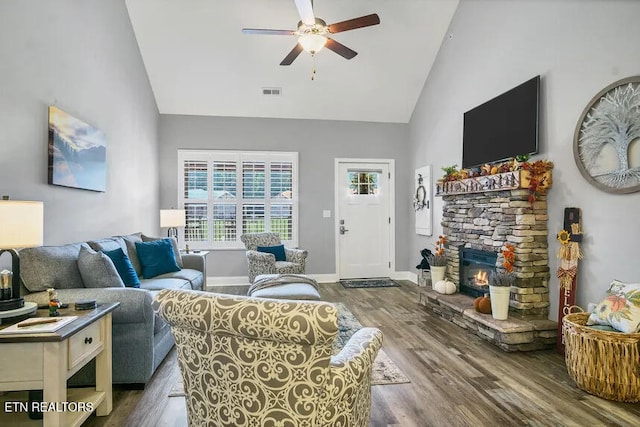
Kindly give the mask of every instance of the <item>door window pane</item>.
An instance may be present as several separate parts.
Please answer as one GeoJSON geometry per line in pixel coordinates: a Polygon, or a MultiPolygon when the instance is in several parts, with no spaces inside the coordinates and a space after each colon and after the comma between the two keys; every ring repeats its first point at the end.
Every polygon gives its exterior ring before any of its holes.
{"type": "Polygon", "coordinates": [[[378,185],[380,172],[362,171],[348,171],[348,178],[350,183],[349,188],[349,193],[353,195],[377,195],[379,190],[378,185]]]}

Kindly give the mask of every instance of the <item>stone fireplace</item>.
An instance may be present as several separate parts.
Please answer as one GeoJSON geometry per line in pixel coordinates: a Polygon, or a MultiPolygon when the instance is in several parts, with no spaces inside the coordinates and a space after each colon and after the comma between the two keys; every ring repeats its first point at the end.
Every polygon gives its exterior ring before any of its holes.
{"type": "Polygon", "coordinates": [[[547,222],[548,218],[546,196],[540,196],[531,204],[528,199],[530,192],[526,189],[489,192],[443,195],[444,204],[442,226],[449,243],[446,248],[447,264],[447,277],[459,285],[462,278],[460,264],[462,250],[469,249],[480,252],[496,254],[496,265],[501,267],[503,260],[500,252],[505,243],[511,243],[515,248],[516,259],[514,265],[516,280],[511,293],[510,314],[522,317],[547,318],[549,303],[548,284],[550,276],[548,262],[547,222]]]}
{"type": "MultiPolygon", "coordinates": [[[[526,351],[555,347],[558,323],[548,320],[549,304],[549,266],[547,216],[547,203],[545,195],[537,195],[536,200],[530,203],[528,183],[523,183],[521,174],[509,173],[452,183],[438,184],[437,192],[443,199],[443,233],[447,238],[445,254],[447,258],[446,278],[457,284],[460,292],[453,295],[441,295],[429,290],[424,291],[424,304],[440,316],[508,351],[526,351]],[[511,287],[509,320],[494,320],[492,316],[476,312],[473,307],[474,296],[489,292],[483,275],[503,265],[502,248],[507,242],[515,247],[514,273],[516,277],[515,285],[511,287]]],[[[548,186],[552,182],[549,172],[548,186]]]]}

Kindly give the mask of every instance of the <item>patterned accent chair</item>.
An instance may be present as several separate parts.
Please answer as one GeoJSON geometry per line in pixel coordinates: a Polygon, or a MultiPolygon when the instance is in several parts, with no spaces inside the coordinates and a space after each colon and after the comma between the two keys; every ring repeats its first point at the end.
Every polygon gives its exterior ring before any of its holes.
{"type": "Polygon", "coordinates": [[[336,307],[329,303],[273,300],[186,290],[163,290],[156,297],[158,312],[171,327],[178,353],[178,362],[184,385],[189,426],[338,426],[361,427],[368,426],[371,404],[371,374],[372,364],[382,344],[382,332],[375,328],[363,328],[356,332],[336,356],[331,356],[332,344],[338,332],[336,307]]]}
{"type": "Polygon", "coordinates": [[[248,268],[249,282],[253,283],[256,276],[263,274],[304,274],[306,258],[308,254],[307,250],[285,248],[286,261],[276,261],[273,254],[256,251],[258,246],[277,246],[282,244],[279,235],[276,233],[264,232],[266,233],[254,233],[244,234],[240,237],[247,250],[246,255],[248,263],[248,268]]]}

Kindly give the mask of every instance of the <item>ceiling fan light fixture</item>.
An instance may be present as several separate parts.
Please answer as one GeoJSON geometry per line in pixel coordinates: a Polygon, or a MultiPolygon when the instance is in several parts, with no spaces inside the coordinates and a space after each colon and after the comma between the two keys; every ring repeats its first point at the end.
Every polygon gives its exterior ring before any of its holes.
{"type": "Polygon", "coordinates": [[[313,7],[313,0],[294,0],[301,19],[298,23],[296,31],[286,30],[243,28],[242,33],[249,34],[288,35],[294,35],[298,37],[298,42],[279,64],[283,66],[290,66],[303,50],[310,53],[312,57],[324,47],[349,60],[356,56],[357,52],[329,37],[329,35],[380,24],[380,19],[376,13],[339,22],[329,25],[323,20],[314,16],[313,7]]]}
{"type": "Polygon", "coordinates": [[[327,41],[327,37],[319,34],[308,33],[300,35],[297,42],[301,45],[304,50],[312,54],[319,52],[325,45],[327,41]]]}

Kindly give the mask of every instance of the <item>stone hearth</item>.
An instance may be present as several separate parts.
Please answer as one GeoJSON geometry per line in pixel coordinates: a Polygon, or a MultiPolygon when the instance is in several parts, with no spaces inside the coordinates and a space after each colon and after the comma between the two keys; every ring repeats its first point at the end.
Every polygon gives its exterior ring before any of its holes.
{"type": "Polygon", "coordinates": [[[547,319],[523,319],[512,317],[506,320],[495,320],[492,316],[476,312],[473,307],[473,298],[462,294],[445,295],[439,294],[429,289],[421,288],[420,302],[424,305],[443,318],[472,333],[494,344],[507,352],[541,350],[555,347],[557,334],[557,323],[547,319]]]}

